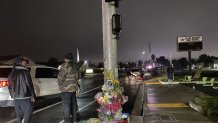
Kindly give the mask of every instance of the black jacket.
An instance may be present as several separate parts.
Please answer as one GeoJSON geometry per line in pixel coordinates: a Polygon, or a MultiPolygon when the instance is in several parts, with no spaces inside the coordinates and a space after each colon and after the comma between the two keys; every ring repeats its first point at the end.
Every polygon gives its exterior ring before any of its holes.
{"type": "Polygon", "coordinates": [[[15,99],[17,98],[21,98],[22,100],[22,98],[35,97],[35,93],[34,88],[31,77],[29,70],[25,67],[21,66],[16,66],[9,75],[8,79],[9,81],[9,85],[8,87],[11,97],[15,99]]]}

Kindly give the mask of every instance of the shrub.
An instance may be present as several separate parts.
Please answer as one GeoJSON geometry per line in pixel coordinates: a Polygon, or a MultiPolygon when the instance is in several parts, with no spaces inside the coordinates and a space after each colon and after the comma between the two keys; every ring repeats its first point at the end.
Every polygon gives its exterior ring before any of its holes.
{"type": "Polygon", "coordinates": [[[212,97],[199,97],[194,99],[195,103],[201,106],[202,106],[203,110],[205,110],[206,114],[210,117],[217,117],[218,115],[218,98],[212,97]]]}

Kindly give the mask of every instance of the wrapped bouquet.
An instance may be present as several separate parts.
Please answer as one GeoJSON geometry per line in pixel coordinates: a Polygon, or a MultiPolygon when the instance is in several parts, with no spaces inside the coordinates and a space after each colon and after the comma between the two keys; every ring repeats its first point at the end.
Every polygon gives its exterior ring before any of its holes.
{"type": "Polygon", "coordinates": [[[121,120],[124,114],[122,112],[122,106],[126,101],[127,103],[128,97],[123,95],[124,90],[120,86],[120,84],[118,80],[114,80],[112,81],[108,81],[106,85],[105,83],[102,88],[103,91],[96,94],[95,97],[95,98],[100,106],[101,107],[96,110],[99,112],[99,118],[105,123],[112,121],[117,121],[121,120]]]}

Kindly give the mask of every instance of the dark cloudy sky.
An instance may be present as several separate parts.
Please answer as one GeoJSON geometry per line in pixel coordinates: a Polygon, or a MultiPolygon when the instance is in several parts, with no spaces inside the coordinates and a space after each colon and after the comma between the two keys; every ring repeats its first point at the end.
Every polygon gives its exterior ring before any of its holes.
{"type": "MultiPolygon", "coordinates": [[[[103,57],[102,25],[101,10],[101,0],[0,0],[0,55],[23,54],[32,58],[37,61],[46,61],[51,57],[55,57],[62,61],[64,55],[68,52],[73,52],[76,56],[76,47],[79,47],[81,58],[93,61],[102,61],[103,57]]],[[[123,21],[123,29],[121,33],[121,38],[118,42],[118,61],[137,61],[144,58],[141,51],[146,51],[148,54],[148,43],[151,42],[151,52],[155,54],[157,57],[162,56],[169,58],[169,54],[172,53],[172,58],[187,57],[187,52],[177,52],[176,45],[176,38],[180,36],[203,35],[203,49],[200,53],[196,51],[191,54],[195,57],[204,53],[211,55],[218,56],[218,4],[218,0],[122,0],[117,12],[122,15],[123,21]]]]}

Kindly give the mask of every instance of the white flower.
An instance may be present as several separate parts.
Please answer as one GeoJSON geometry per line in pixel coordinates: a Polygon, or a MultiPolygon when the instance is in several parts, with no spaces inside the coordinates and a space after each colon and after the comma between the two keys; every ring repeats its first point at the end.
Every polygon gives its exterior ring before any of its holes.
{"type": "Polygon", "coordinates": [[[111,115],[111,112],[109,111],[106,112],[107,115],[111,115]]]}

